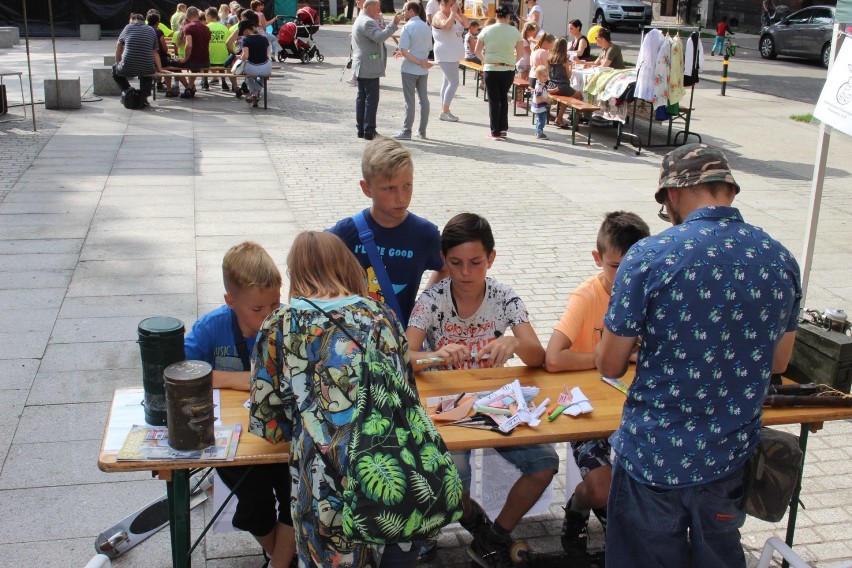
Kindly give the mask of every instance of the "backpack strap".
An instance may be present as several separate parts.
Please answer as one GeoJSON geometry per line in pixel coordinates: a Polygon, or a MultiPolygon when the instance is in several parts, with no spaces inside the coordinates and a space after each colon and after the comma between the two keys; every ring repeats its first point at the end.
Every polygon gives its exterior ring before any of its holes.
{"type": "Polygon", "coordinates": [[[404,320],[402,312],[388,274],[382,260],[375,242],[373,233],[367,225],[366,218],[363,211],[352,216],[361,241],[367,254],[379,284],[386,303],[397,315],[400,320],[404,320]]]}

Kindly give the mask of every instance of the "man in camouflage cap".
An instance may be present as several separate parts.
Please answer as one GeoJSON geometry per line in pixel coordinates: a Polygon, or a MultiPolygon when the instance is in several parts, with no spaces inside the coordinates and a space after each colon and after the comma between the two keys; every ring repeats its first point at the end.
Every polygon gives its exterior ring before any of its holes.
{"type": "Polygon", "coordinates": [[[745,517],[741,507],[744,466],[760,438],[762,404],[772,373],[784,371],[792,350],[801,295],[799,268],[789,251],[759,228],[747,224],[732,203],[739,190],[724,155],[717,147],[690,143],[665,155],[655,196],[674,226],[635,244],[624,257],[614,281],[602,339],[595,353],[596,365],[604,377],[622,377],[639,342],[635,377],[627,395],[620,426],[609,440],[616,454],[608,506],[606,566],[623,568],[652,566],[741,567],[746,566],[739,532],[745,517]]]}

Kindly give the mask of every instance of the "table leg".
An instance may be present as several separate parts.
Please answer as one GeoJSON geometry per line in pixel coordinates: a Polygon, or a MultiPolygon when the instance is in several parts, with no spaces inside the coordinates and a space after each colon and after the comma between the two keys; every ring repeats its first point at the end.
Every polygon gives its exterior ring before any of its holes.
{"type": "MultiPolygon", "coordinates": [[[[803,454],[803,458],[802,467],[799,473],[797,484],[794,491],[790,506],[786,536],[785,541],[788,546],[793,547],[793,543],[801,488],[804,465],[804,459],[806,456],[807,445],[809,430],[809,424],[802,423],[800,429],[799,444],[803,454]]],[[[782,563],[782,568],[788,568],[789,564],[785,559],[782,563]]]]}
{"type": "Polygon", "coordinates": [[[189,470],[174,470],[171,480],[167,481],[167,497],[169,505],[169,525],[171,541],[173,568],[191,568],[191,559],[188,552],[190,548],[190,522],[189,513],[190,509],[189,470]]]}

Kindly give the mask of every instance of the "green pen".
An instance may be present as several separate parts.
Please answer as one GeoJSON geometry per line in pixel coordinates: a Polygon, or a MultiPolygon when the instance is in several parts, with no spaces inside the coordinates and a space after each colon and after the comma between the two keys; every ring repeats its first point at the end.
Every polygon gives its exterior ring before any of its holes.
{"type": "Polygon", "coordinates": [[[504,408],[498,408],[486,406],[476,406],[475,411],[477,412],[509,416],[513,415],[512,414],[511,410],[504,408]]]}
{"type": "Polygon", "coordinates": [[[556,419],[559,415],[563,413],[567,406],[563,405],[559,405],[548,417],[548,421],[551,422],[556,419]]]}

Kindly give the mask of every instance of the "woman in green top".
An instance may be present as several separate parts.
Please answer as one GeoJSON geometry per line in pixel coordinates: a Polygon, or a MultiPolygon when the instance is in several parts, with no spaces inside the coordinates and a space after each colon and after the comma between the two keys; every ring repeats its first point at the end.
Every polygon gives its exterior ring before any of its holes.
{"type": "Polygon", "coordinates": [[[518,29],[509,23],[510,13],[508,8],[501,6],[496,9],[497,24],[485,27],[479,34],[475,49],[477,55],[483,63],[485,88],[488,96],[490,127],[490,139],[499,140],[506,137],[508,129],[508,94],[513,82],[517,57],[523,50],[523,39],[518,29]]]}
{"type": "Polygon", "coordinates": [[[595,66],[606,67],[616,69],[624,69],[625,67],[620,46],[615,45],[611,41],[611,31],[603,27],[598,33],[596,39],[596,43],[602,49],[601,53],[595,61],[595,66]]]}

